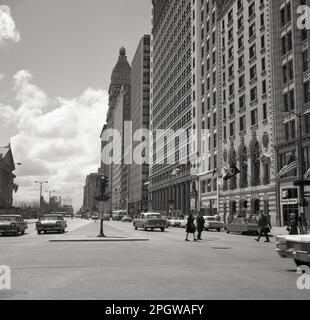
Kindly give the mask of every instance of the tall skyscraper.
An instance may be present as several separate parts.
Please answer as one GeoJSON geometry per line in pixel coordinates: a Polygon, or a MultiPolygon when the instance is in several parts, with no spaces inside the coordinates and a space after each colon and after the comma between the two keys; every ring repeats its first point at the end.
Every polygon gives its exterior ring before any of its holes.
{"type": "Polygon", "coordinates": [[[191,180],[190,149],[190,136],[189,131],[192,127],[192,101],[193,97],[192,88],[193,83],[192,74],[193,53],[192,32],[192,1],[166,0],[153,0],[153,5],[151,47],[151,130],[153,134],[152,157],[152,164],[150,170],[150,191],[153,210],[160,211],[165,213],[172,212],[176,214],[187,213],[190,209],[190,190],[191,180]],[[181,139],[171,134],[157,131],[160,129],[177,131],[184,128],[185,134],[181,139]]]}
{"type": "MultiPolygon", "coordinates": [[[[131,98],[131,113],[133,138],[141,141],[133,141],[133,148],[135,149],[143,140],[143,132],[139,133],[142,129],[150,129],[150,35],[144,35],[140,41],[133,60],[132,63],[132,75],[131,98]]],[[[148,210],[148,188],[147,184],[149,175],[149,167],[147,160],[145,164],[141,164],[133,162],[130,168],[129,191],[129,198],[131,213],[135,215],[143,211],[148,210]]],[[[141,151],[143,157],[149,157],[147,148],[145,148],[141,151]]]]}
{"type": "MultiPolygon", "coordinates": [[[[122,109],[121,115],[122,121],[130,120],[130,97],[131,71],[131,67],[127,60],[126,49],[122,47],[119,52],[119,56],[118,61],[112,72],[109,90],[109,107],[107,115],[106,124],[103,128],[101,135],[102,139],[108,130],[114,128],[115,113],[115,109],[117,105],[122,109]],[[121,102],[119,99],[119,95],[123,87],[121,102]]],[[[113,150],[110,150],[108,154],[104,151],[107,144],[113,141],[112,136],[109,141],[102,141],[101,147],[102,151],[102,160],[105,159],[105,163],[101,163],[101,173],[108,177],[109,184],[108,189],[106,192],[110,194],[111,198],[109,202],[109,209],[110,213],[114,209],[118,209],[122,206],[127,206],[120,200],[128,199],[128,195],[124,196],[127,191],[128,177],[127,167],[123,167],[122,171],[123,173],[122,184],[122,188],[113,188],[113,164],[107,164],[106,160],[110,157],[113,157],[113,150]],[[113,200],[116,196],[116,193],[119,198],[118,204],[113,209],[112,205],[113,200]]],[[[117,125],[119,128],[119,123],[117,125]]]]}

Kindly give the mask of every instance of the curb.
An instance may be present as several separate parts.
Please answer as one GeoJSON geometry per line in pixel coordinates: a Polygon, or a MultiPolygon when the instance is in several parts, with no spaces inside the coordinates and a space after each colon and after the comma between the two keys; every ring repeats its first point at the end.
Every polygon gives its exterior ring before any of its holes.
{"type": "Polygon", "coordinates": [[[50,242],[138,242],[149,241],[149,239],[143,238],[112,238],[106,237],[108,238],[77,238],[59,239],[52,239],[48,241],[50,242]]]}

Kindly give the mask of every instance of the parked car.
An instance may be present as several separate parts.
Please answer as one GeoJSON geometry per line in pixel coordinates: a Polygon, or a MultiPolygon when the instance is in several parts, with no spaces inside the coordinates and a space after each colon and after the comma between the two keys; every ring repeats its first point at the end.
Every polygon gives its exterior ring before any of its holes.
{"type": "Polygon", "coordinates": [[[99,216],[97,215],[93,215],[92,217],[92,221],[93,220],[97,221],[99,218],[99,216]]]}
{"type": "Polygon", "coordinates": [[[110,214],[103,214],[103,220],[106,221],[110,221],[111,217],[110,214]]]}
{"type": "Polygon", "coordinates": [[[213,230],[215,230],[219,232],[224,228],[224,222],[220,221],[213,216],[204,216],[205,222],[204,227],[206,231],[213,230]]]}
{"type": "Polygon", "coordinates": [[[253,234],[258,235],[258,223],[256,219],[257,218],[245,218],[237,217],[239,218],[234,218],[232,221],[227,223],[226,226],[226,232],[229,233],[239,233],[243,235],[244,234],[253,234]]]}
{"type": "Polygon", "coordinates": [[[23,235],[28,227],[27,222],[25,222],[21,215],[1,215],[0,218],[0,233],[1,235],[8,234],[14,234],[12,235],[18,236],[19,234],[23,235]]]}
{"type": "Polygon", "coordinates": [[[124,216],[121,221],[122,222],[131,222],[129,223],[133,222],[133,221],[132,217],[128,216],[124,216]]]}
{"type": "Polygon", "coordinates": [[[62,215],[58,215],[48,214],[49,215],[44,215],[41,220],[36,223],[36,229],[38,234],[44,233],[51,232],[65,233],[65,230],[67,226],[67,224],[62,215]]]}
{"type": "Polygon", "coordinates": [[[287,235],[277,236],[276,241],[276,245],[277,249],[276,250],[280,257],[294,259],[297,266],[306,265],[310,267],[310,233],[305,235],[287,235]]]}
{"type": "Polygon", "coordinates": [[[133,225],[136,231],[139,227],[140,228],[144,229],[146,232],[149,228],[152,232],[155,229],[160,229],[163,233],[167,227],[167,220],[163,218],[161,214],[149,212],[149,213],[142,213],[138,219],[134,219],[133,224],[133,225]]]}
{"type": "Polygon", "coordinates": [[[185,218],[180,219],[180,228],[186,228],[187,224],[188,216],[183,217],[185,218]]]}

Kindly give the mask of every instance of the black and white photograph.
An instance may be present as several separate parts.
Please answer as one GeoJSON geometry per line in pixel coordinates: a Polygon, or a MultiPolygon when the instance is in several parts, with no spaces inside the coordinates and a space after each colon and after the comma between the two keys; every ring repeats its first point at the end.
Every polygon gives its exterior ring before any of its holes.
{"type": "MultiPolygon", "coordinates": [[[[208,318],[208,302],[231,301],[303,302],[310,299],[310,0],[0,0],[0,301],[111,301],[101,308],[103,319],[173,318],[179,316],[208,318]]],[[[245,313],[233,304],[229,307],[212,308],[217,315],[245,313]]]]}

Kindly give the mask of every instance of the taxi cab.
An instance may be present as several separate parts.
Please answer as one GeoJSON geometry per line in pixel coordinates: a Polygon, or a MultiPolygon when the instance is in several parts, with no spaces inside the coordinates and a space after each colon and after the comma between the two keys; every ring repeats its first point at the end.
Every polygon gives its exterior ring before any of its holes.
{"type": "Polygon", "coordinates": [[[285,258],[289,258],[294,260],[297,266],[305,265],[310,266],[310,233],[305,235],[285,235],[277,236],[276,241],[276,250],[280,257],[285,258]]]}
{"type": "Polygon", "coordinates": [[[145,213],[141,214],[139,218],[133,221],[133,225],[135,229],[136,230],[140,228],[145,230],[145,231],[149,230],[153,231],[155,229],[159,229],[163,232],[164,232],[167,226],[167,219],[163,218],[163,217],[160,213],[156,213],[148,212],[150,213],[145,213]]]}

